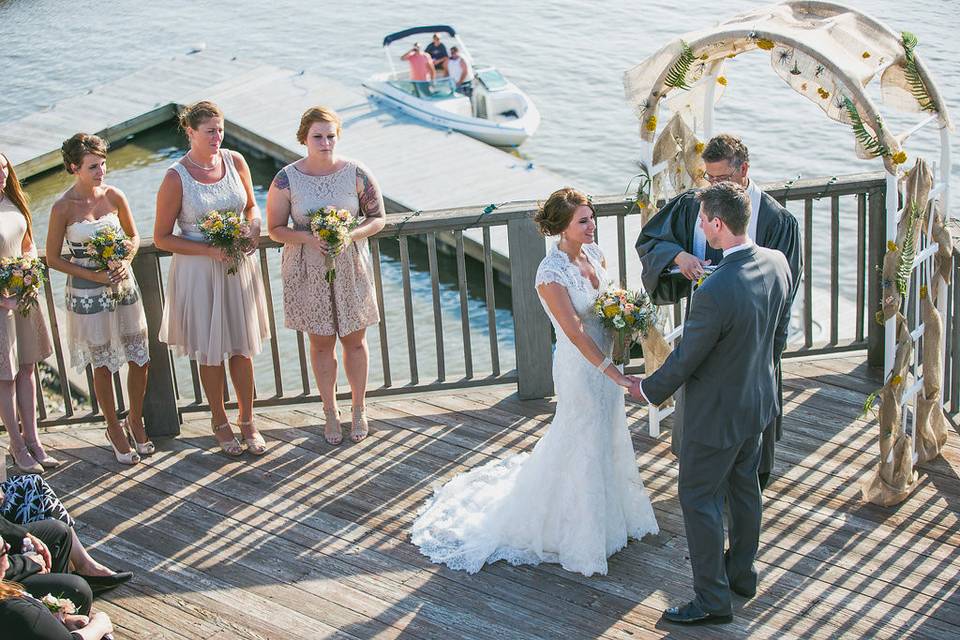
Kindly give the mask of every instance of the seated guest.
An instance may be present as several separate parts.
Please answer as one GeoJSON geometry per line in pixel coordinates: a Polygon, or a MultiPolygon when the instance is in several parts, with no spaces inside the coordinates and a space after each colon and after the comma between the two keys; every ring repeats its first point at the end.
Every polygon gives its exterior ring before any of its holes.
{"type": "Polygon", "coordinates": [[[72,545],[69,554],[69,564],[73,572],[85,580],[90,586],[94,594],[109,590],[131,579],[133,574],[129,572],[115,572],[94,559],[84,547],[77,536],[74,528],[75,522],[51,487],[38,475],[22,475],[3,481],[3,471],[0,471],[0,516],[17,525],[24,526],[42,522],[49,519],[61,521],[69,530],[72,545]]]}
{"type": "Polygon", "coordinates": [[[88,615],[93,597],[91,588],[83,578],[68,573],[69,559],[72,549],[72,539],[69,527],[59,520],[49,519],[22,527],[0,517],[0,536],[3,540],[3,547],[6,562],[2,580],[16,582],[37,599],[50,593],[59,598],[66,598],[72,601],[81,615],[88,615]]]}
{"type": "Polygon", "coordinates": [[[442,43],[439,33],[434,33],[432,37],[432,41],[425,49],[425,53],[431,57],[435,70],[441,71],[446,75],[452,75],[448,73],[448,56],[446,47],[442,43]]]}
{"type": "MultiPolygon", "coordinates": [[[[89,616],[85,614],[64,614],[62,620],[53,614],[45,604],[29,594],[25,588],[18,583],[0,579],[0,629],[3,629],[3,637],[23,640],[101,640],[112,636],[113,626],[108,616],[101,611],[89,616]]],[[[10,568],[10,545],[0,539],[0,575],[6,574],[10,568]]]]}
{"type": "Polygon", "coordinates": [[[470,96],[472,92],[472,74],[469,64],[466,59],[460,56],[458,47],[455,46],[450,49],[450,56],[447,62],[447,69],[449,77],[453,83],[456,90],[465,95],[470,96]]]}

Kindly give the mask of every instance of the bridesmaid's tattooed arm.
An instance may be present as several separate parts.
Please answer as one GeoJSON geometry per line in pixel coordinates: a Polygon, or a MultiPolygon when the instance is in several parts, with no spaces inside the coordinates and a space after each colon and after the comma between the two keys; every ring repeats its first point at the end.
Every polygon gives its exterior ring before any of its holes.
{"type": "Polygon", "coordinates": [[[289,180],[285,171],[285,169],[281,169],[276,175],[273,181],[272,185],[278,189],[285,190],[289,190],[289,180]]]}
{"type": "Polygon", "coordinates": [[[363,168],[357,167],[357,182],[360,210],[365,217],[382,217],[385,213],[382,196],[379,187],[374,179],[363,168]]]}

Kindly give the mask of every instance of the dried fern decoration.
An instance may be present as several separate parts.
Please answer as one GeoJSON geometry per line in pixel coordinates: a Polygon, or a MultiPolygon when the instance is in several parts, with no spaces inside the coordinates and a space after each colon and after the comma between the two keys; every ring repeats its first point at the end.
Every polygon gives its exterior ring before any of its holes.
{"type": "Polygon", "coordinates": [[[888,147],[882,143],[878,136],[874,136],[867,128],[854,103],[848,96],[844,96],[843,100],[844,106],[847,112],[856,138],[867,152],[874,156],[885,156],[890,155],[890,151],[888,147]]]}
{"type": "Polygon", "coordinates": [[[685,41],[681,41],[682,49],[680,56],[668,72],[665,78],[665,85],[671,87],[681,89],[688,89],[690,88],[686,81],[686,77],[695,59],[694,52],[685,41]]]}
{"type": "Polygon", "coordinates": [[[907,221],[907,228],[901,248],[901,253],[896,276],[896,285],[901,297],[906,295],[907,285],[913,269],[913,264],[916,253],[916,221],[920,214],[920,210],[915,201],[911,201],[909,217],[907,221]]]}
{"type": "Polygon", "coordinates": [[[922,110],[935,112],[936,108],[933,101],[928,92],[919,71],[914,53],[914,49],[918,44],[918,40],[916,36],[910,32],[902,32],[902,42],[904,50],[905,62],[905,75],[909,85],[912,94],[920,106],[922,110]]]}

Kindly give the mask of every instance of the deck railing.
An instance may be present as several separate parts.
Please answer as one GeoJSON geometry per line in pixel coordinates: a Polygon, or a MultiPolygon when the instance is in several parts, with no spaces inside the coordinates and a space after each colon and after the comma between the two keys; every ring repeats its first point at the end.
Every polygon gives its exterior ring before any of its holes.
{"type": "MultiPolygon", "coordinates": [[[[390,214],[385,229],[369,242],[381,319],[378,327],[371,329],[371,396],[516,382],[521,397],[552,395],[552,330],[533,288],[536,270],[547,246],[532,224],[533,201],[504,206],[390,214]],[[498,307],[512,310],[512,321],[498,320],[498,307]],[[414,258],[425,264],[418,272],[414,258]]],[[[883,253],[885,184],[882,175],[870,174],[766,185],[762,188],[786,206],[799,218],[803,237],[804,282],[794,310],[795,324],[788,354],[810,354],[867,348],[871,364],[882,364],[883,328],[872,319],[879,306],[879,275],[875,267],[883,253]]],[[[148,431],[155,436],[178,434],[181,413],[207,410],[195,363],[177,360],[157,337],[163,304],[163,277],[169,255],[145,241],[132,266],[141,289],[150,332],[151,367],[145,410],[148,431]]],[[[258,251],[273,338],[258,363],[259,387],[255,404],[259,407],[319,401],[312,379],[307,342],[303,335],[283,328],[277,277],[278,245],[264,236],[258,251]],[[273,375],[262,375],[267,358],[273,375]]],[[[636,287],[639,280],[634,244],[640,225],[638,210],[623,196],[596,197],[599,243],[606,247],[610,274],[636,287]]],[[[93,394],[91,371],[81,381],[91,402],[79,410],[71,400],[79,381],[70,382],[52,289],[46,288],[46,310],[55,344],[53,363],[58,370],[64,410],[54,415],[41,410],[41,424],[49,425],[102,419],[93,394]]],[[[951,286],[945,400],[955,412],[960,400],[960,297],[951,286]]],[[[121,412],[124,406],[123,385],[118,374],[115,385],[121,412]]],[[[642,371],[642,358],[631,362],[629,371],[642,371]]],[[[673,317],[682,318],[682,304],[675,307],[673,317]]],[[[955,272],[960,275],[960,261],[955,253],[955,272]]]]}

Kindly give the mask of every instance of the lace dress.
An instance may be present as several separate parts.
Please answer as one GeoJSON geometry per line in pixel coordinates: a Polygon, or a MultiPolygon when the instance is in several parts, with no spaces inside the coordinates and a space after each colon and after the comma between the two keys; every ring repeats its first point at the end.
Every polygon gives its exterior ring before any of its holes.
{"type": "MultiPolygon", "coordinates": [[[[0,380],[13,381],[21,365],[36,363],[50,356],[53,350],[45,321],[39,306],[33,308],[26,317],[14,310],[0,309],[0,380]]],[[[0,201],[0,257],[20,257],[22,253],[22,241],[27,229],[26,220],[21,212],[8,198],[2,197],[0,201]]]]}
{"type": "MultiPolygon", "coordinates": [[[[587,575],[607,573],[607,558],[627,544],[627,540],[659,531],[650,500],[640,478],[626,421],[623,390],[589,363],[550,316],[558,337],[552,366],[558,406],[553,421],[531,452],[490,463],[455,477],[436,492],[420,512],[412,528],[412,540],[430,560],[473,573],[486,564],[502,559],[514,564],[558,563],[565,569],[587,575]]],[[[589,335],[606,354],[612,353],[612,337],[592,315],[591,307],[598,293],[565,254],[554,246],[538,268],[536,284],[558,283],[564,286],[589,335]]],[[[592,245],[583,247],[602,284],[606,279],[599,247],[592,245]]]]}
{"type": "MultiPolygon", "coordinates": [[[[251,357],[262,351],[262,343],[270,337],[265,295],[260,271],[255,254],[242,259],[236,274],[227,273],[230,266],[203,255],[175,254],[172,258],[167,281],[167,293],[159,335],[160,340],[172,347],[177,355],[189,357],[201,365],[216,366],[235,355],[251,357]]],[[[201,243],[204,239],[197,226],[198,219],[212,210],[242,211],[246,205],[246,193],[230,152],[223,150],[220,154],[226,169],[224,177],[216,183],[206,184],[196,181],[181,163],[171,165],[180,177],[183,191],[181,208],[177,222],[181,236],[201,243]]]]}
{"type": "MultiPolygon", "coordinates": [[[[350,244],[335,260],[336,275],[332,286],[325,281],[326,268],[323,256],[313,248],[300,244],[284,245],[282,260],[284,320],[285,327],[315,335],[347,335],[379,322],[372,263],[367,239],[350,244]]],[[[329,175],[313,176],[302,173],[292,164],[283,169],[289,183],[293,228],[302,230],[309,229],[308,213],[326,206],[348,209],[355,217],[360,212],[357,188],[357,164],[348,160],[341,169],[329,175]]]]}
{"type": "MultiPolygon", "coordinates": [[[[88,364],[95,368],[104,367],[115,373],[127,362],[133,362],[141,366],[149,362],[149,349],[146,319],[139,290],[132,271],[127,267],[128,278],[118,285],[115,292],[107,285],[68,275],[65,292],[67,334],[72,367],[81,372],[88,364]]],[[[85,243],[100,230],[109,226],[122,230],[119,219],[114,212],[92,221],[82,221],[69,224],[65,231],[66,242],[71,255],[71,261],[84,267],[96,268],[96,263],[85,256],[85,243]]]]}

